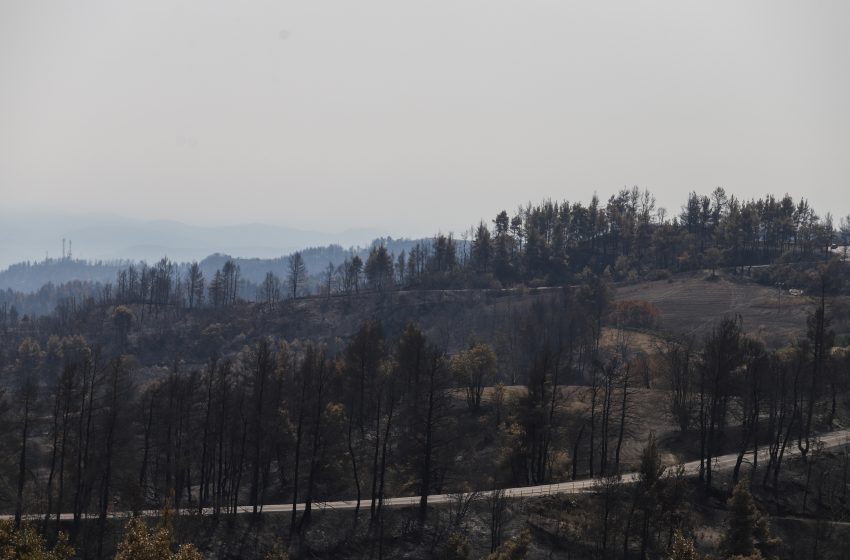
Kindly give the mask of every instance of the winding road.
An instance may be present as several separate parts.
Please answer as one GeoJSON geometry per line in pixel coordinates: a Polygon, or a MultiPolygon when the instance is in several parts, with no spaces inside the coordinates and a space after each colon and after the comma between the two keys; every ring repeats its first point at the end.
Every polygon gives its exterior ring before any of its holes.
{"type": "MultiPolygon", "coordinates": [[[[560,483],[504,489],[504,496],[511,499],[552,495],[562,495],[577,494],[593,491],[604,479],[600,477],[560,483]]],[[[850,429],[829,432],[818,437],[813,443],[812,448],[819,444],[823,449],[827,449],[850,445],[850,429]]],[[[453,503],[460,499],[485,498],[493,494],[493,490],[477,492],[429,495],[428,500],[429,505],[453,503]]],[[[314,512],[321,511],[352,510],[358,506],[356,500],[345,500],[341,501],[313,502],[311,507],[314,512]]],[[[383,500],[383,507],[401,508],[419,506],[420,496],[388,497],[383,500]]],[[[737,454],[730,454],[713,458],[713,470],[732,469],[737,459],[737,454]]],[[[293,507],[291,503],[267,504],[260,508],[259,513],[290,513],[293,507]]],[[[667,468],[683,467],[684,476],[696,476],[699,472],[700,461],[692,461],[678,465],[672,465],[667,468]]],[[[213,508],[205,508],[199,512],[198,508],[181,508],[180,515],[213,515],[213,508]]],[[[639,476],[636,471],[621,475],[619,483],[628,484],[637,482],[639,476]]],[[[134,513],[130,511],[112,511],[108,515],[113,518],[130,518],[134,513]]],[[[785,457],[799,456],[800,452],[790,441],[785,451],[785,457]]],[[[253,506],[248,505],[236,507],[235,514],[253,514],[253,506]]],[[[145,510],[139,513],[143,516],[154,517],[161,515],[161,510],[145,510]]],[[[759,451],[759,461],[766,461],[769,457],[767,448],[759,451]]],[[[44,514],[27,514],[26,518],[32,520],[43,519],[44,514]]],[[[61,513],[61,520],[73,520],[73,513],[61,513]]],[[[361,500],[360,509],[368,509],[370,504],[369,500],[361,500]]],[[[304,511],[305,503],[297,503],[296,511],[304,511]]],[[[83,518],[92,519],[98,518],[97,514],[86,514],[83,518]]],[[[13,519],[12,515],[0,515],[0,519],[13,519]]],[[[752,451],[747,456],[752,457],[752,451]]]]}

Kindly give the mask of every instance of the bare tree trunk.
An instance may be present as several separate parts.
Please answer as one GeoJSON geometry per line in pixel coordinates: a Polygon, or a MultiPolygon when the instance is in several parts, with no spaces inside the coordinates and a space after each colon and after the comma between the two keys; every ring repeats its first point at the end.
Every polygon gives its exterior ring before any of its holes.
{"type": "Polygon", "coordinates": [[[598,372],[594,371],[593,383],[591,389],[591,405],[590,428],[589,454],[588,461],[589,470],[588,471],[589,477],[593,478],[594,474],[594,447],[595,439],[596,417],[596,412],[598,393],[598,372]]]}
{"type": "Polygon", "coordinates": [[[48,479],[46,492],[47,496],[47,506],[42,527],[42,533],[46,533],[47,528],[47,524],[51,516],[53,503],[53,482],[56,468],[59,432],[60,399],[61,395],[60,384],[57,384],[53,413],[52,439],[50,469],[48,479]]]}
{"type": "Polygon", "coordinates": [[[707,430],[705,414],[705,398],[706,394],[705,381],[705,373],[703,368],[700,368],[700,385],[699,408],[700,445],[700,453],[699,482],[705,482],[706,460],[706,442],[707,430]]]}
{"type": "Polygon", "coordinates": [[[354,523],[356,528],[361,502],[361,486],[357,464],[356,455],[353,446],[353,441],[352,432],[354,415],[352,408],[349,411],[349,416],[347,440],[349,455],[351,460],[352,472],[355,484],[356,492],[356,505],[354,513],[354,523]]]}
{"type": "Polygon", "coordinates": [[[313,496],[319,461],[319,448],[321,437],[321,421],[323,409],[323,401],[322,397],[324,386],[324,357],[322,357],[323,363],[319,366],[320,370],[314,373],[317,375],[318,386],[315,398],[316,400],[316,406],[313,431],[312,446],[308,476],[308,482],[304,513],[301,520],[301,526],[304,527],[310,522],[313,496]]]}
{"type": "Polygon", "coordinates": [[[61,448],[59,470],[59,487],[56,508],[56,523],[55,529],[57,535],[59,530],[62,507],[64,499],[65,467],[65,461],[67,445],[68,427],[68,418],[70,410],[70,388],[66,394],[64,409],[63,412],[62,429],[61,448]]]}
{"type": "Polygon", "coordinates": [[[199,494],[198,507],[199,514],[203,509],[204,505],[208,498],[208,491],[210,470],[208,467],[208,454],[210,425],[212,406],[213,382],[216,364],[216,360],[212,359],[209,364],[207,376],[207,395],[205,411],[205,416],[203,428],[199,494]]]}
{"type": "Polygon", "coordinates": [[[428,406],[426,414],[425,437],[426,435],[425,443],[423,447],[423,464],[420,479],[420,498],[419,513],[420,523],[424,523],[427,515],[428,493],[429,495],[431,484],[431,467],[433,440],[433,419],[435,400],[435,380],[437,364],[433,362],[430,367],[430,373],[428,397],[428,406]]]}
{"type": "Polygon", "coordinates": [[[576,481],[577,475],[577,470],[580,446],[584,432],[586,424],[584,422],[580,428],[579,432],[574,442],[573,448],[572,465],[572,474],[571,479],[576,481]]]}
{"type": "Polygon", "coordinates": [[[109,504],[110,496],[115,433],[118,415],[118,389],[119,379],[123,365],[119,356],[112,365],[110,409],[105,437],[104,471],[101,488],[101,496],[100,511],[98,523],[98,558],[103,558],[103,544],[106,528],[106,522],[109,504]]]}
{"type": "Polygon", "coordinates": [[[296,511],[298,492],[301,442],[302,442],[304,409],[306,394],[306,380],[301,379],[301,397],[299,405],[299,410],[296,433],[294,467],[293,491],[290,530],[291,534],[295,532],[296,528],[297,511],[296,511]]]}
{"type": "Polygon", "coordinates": [[[252,477],[250,490],[253,516],[257,514],[262,505],[259,498],[260,490],[260,484],[261,450],[264,437],[263,406],[265,398],[265,387],[268,375],[269,362],[270,358],[268,344],[263,340],[258,347],[255,368],[255,375],[253,391],[254,410],[252,412],[254,419],[253,440],[252,477]]]}
{"type": "Polygon", "coordinates": [[[31,393],[29,385],[30,381],[28,379],[24,388],[24,410],[23,421],[21,431],[21,449],[19,457],[19,466],[17,492],[15,510],[15,527],[18,528],[21,522],[23,507],[23,496],[25,484],[27,467],[27,443],[29,435],[30,412],[31,400],[31,393]]]}
{"type": "Polygon", "coordinates": [[[628,406],[627,407],[627,402],[629,391],[629,368],[627,364],[623,377],[622,391],[621,410],[619,431],[617,444],[615,454],[615,473],[619,474],[620,468],[620,461],[621,449],[624,437],[628,406]]]}
{"type": "Polygon", "coordinates": [[[148,462],[150,446],[150,438],[153,419],[153,413],[155,394],[152,392],[148,406],[148,413],[144,431],[143,457],[140,469],[139,482],[139,487],[142,494],[142,504],[139,506],[144,506],[144,500],[148,462]]]}
{"type": "Polygon", "coordinates": [[[507,501],[504,490],[494,488],[489,497],[490,521],[490,529],[491,545],[490,550],[491,554],[495,552],[501,544],[502,534],[502,528],[504,513],[507,505],[507,501]]]}
{"type": "Polygon", "coordinates": [[[384,496],[385,482],[385,476],[387,464],[387,452],[393,418],[394,406],[394,398],[392,394],[389,397],[389,405],[385,430],[382,446],[381,456],[380,479],[378,499],[378,505],[377,514],[379,519],[381,532],[383,531],[382,512],[384,496]]]}
{"type": "Polygon", "coordinates": [[[377,401],[375,421],[376,430],[374,451],[372,465],[371,497],[370,510],[370,531],[376,519],[377,510],[378,474],[378,468],[381,434],[381,396],[379,392],[377,401]]]}

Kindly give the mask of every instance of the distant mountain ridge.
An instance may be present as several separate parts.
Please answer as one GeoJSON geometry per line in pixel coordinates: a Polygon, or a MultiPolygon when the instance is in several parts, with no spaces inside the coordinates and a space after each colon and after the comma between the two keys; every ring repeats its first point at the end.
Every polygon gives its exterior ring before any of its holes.
{"type": "Polygon", "coordinates": [[[49,259],[62,260],[63,240],[67,240],[65,255],[91,262],[122,260],[154,262],[165,256],[177,262],[200,260],[217,252],[239,257],[275,258],[309,247],[320,247],[335,244],[345,247],[368,246],[372,240],[387,233],[372,229],[352,229],[336,232],[305,231],[284,226],[255,223],[221,226],[197,226],[169,220],[151,221],[129,220],[117,216],[100,214],[68,215],[36,214],[0,214],[0,267],[7,267],[16,263],[36,262],[49,259]]]}
{"type": "MultiPolygon", "coordinates": [[[[118,271],[132,264],[139,264],[144,260],[108,260],[90,261],[66,257],[57,259],[51,258],[35,262],[23,262],[14,264],[0,272],[0,290],[11,290],[24,293],[31,293],[50,283],[57,286],[64,283],[79,281],[105,284],[115,281],[118,271]]],[[[171,258],[183,268],[192,260],[198,260],[201,268],[208,279],[229,260],[233,260],[240,268],[240,276],[247,281],[258,283],[262,281],[267,272],[272,272],[282,278],[286,277],[288,271],[289,255],[280,255],[273,258],[245,257],[235,257],[226,253],[216,252],[201,259],[181,260],[171,258]]],[[[382,242],[392,254],[398,254],[402,251],[408,251],[420,240],[379,238],[366,245],[346,249],[337,244],[300,249],[309,275],[319,275],[330,263],[337,266],[353,254],[357,254],[365,261],[371,246],[382,242]]],[[[144,261],[152,264],[167,255],[161,253],[157,258],[144,261]]]]}

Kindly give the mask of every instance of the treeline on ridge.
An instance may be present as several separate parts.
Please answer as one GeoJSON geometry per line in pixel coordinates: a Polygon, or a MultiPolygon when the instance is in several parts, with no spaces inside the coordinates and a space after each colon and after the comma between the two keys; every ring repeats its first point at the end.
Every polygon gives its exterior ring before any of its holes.
{"type": "MultiPolygon", "coordinates": [[[[145,303],[193,308],[201,306],[220,307],[241,300],[273,304],[282,298],[404,289],[497,288],[517,286],[554,286],[577,282],[577,277],[586,269],[616,281],[643,278],[660,278],[670,273],[705,268],[740,267],[825,260],[836,245],[850,246],[850,216],[842,218],[837,227],[830,214],[820,217],[803,198],[796,201],[789,195],[742,201],[718,188],[709,195],[690,194],[679,215],[669,216],[663,208],[657,208],[652,193],[635,188],[622,190],[604,202],[594,195],[589,204],[549,201],[519,207],[513,216],[502,210],[489,224],[482,221],[458,237],[452,234],[437,234],[429,241],[377,240],[367,253],[336,249],[327,265],[318,265],[316,250],[303,251],[274,261],[213,256],[203,263],[178,264],[165,259],[153,265],[131,265],[118,270],[115,282],[104,287],[107,296],[120,303],[145,303]]],[[[16,305],[18,314],[42,312],[51,305],[48,294],[23,295],[8,291],[0,294],[0,305],[16,305]]],[[[774,281],[767,271],[759,271],[757,278],[767,283],[774,281]]],[[[85,297],[78,288],[73,297],[85,297]]],[[[62,286],[51,291],[69,291],[62,286]]]]}

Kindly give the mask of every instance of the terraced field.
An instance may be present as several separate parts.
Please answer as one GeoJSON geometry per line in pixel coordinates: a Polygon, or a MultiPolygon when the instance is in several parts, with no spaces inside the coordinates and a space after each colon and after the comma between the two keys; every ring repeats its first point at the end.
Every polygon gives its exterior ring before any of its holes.
{"type": "Polygon", "coordinates": [[[690,275],[685,277],[677,276],[671,281],[655,281],[620,287],[616,292],[616,300],[647,300],[659,309],[662,331],[703,337],[724,315],[741,315],[745,330],[751,335],[761,339],[769,346],[780,346],[805,332],[807,315],[816,305],[814,298],[803,296],[794,297],[783,292],[780,303],[777,290],[746,281],[721,277],[710,282],[703,276],[690,275]]]}

